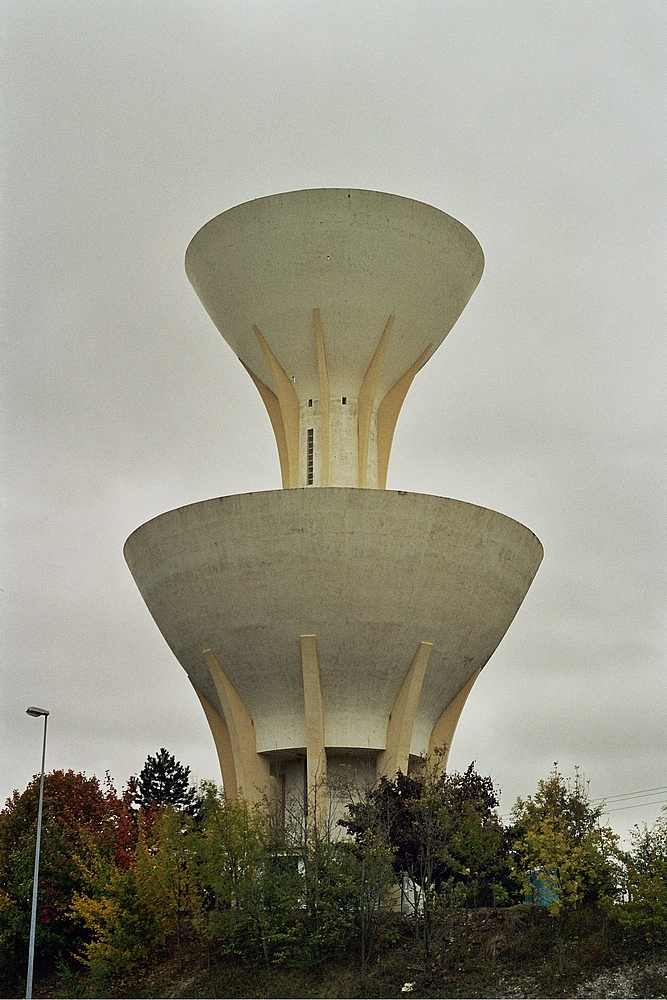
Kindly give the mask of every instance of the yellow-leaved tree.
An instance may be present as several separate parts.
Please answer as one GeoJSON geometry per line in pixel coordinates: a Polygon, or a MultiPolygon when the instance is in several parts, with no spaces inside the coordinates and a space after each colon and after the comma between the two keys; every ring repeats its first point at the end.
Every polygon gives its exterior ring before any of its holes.
{"type": "Polygon", "coordinates": [[[594,904],[606,907],[617,897],[621,872],[618,838],[610,828],[600,823],[605,804],[592,805],[588,792],[588,784],[576,768],[573,782],[564,778],[555,763],[554,770],[548,779],[539,781],[536,795],[517,800],[512,812],[514,849],[516,853],[517,878],[523,880],[527,901],[546,905],[551,915],[558,919],[559,964],[562,972],[563,931],[568,914],[580,906],[594,904]]]}
{"type": "Polygon", "coordinates": [[[164,941],[175,940],[178,966],[182,970],[182,952],[181,945],[183,924],[185,920],[197,931],[201,931],[202,906],[197,877],[197,858],[193,846],[194,820],[188,815],[170,805],[164,809],[148,835],[144,829],[140,830],[134,873],[137,894],[144,907],[153,917],[160,928],[164,941]]]}

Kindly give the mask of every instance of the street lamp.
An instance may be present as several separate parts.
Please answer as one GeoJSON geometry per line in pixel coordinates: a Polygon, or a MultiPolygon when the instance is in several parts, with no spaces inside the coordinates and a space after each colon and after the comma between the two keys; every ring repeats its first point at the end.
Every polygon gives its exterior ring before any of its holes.
{"type": "Polygon", "coordinates": [[[32,991],[37,902],[41,833],[44,783],[45,756],[48,710],[32,706],[26,710],[29,715],[37,718],[41,716],[44,718],[44,728],[39,801],[38,812],[37,837],[35,855],[29,947],[28,965],[26,989],[26,1000],[32,1000],[32,991]]]}

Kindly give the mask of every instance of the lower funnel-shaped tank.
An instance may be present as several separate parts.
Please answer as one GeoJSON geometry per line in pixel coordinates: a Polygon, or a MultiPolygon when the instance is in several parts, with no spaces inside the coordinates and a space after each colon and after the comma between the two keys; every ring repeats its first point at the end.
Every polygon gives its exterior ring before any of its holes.
{"type": "Polygon", "coordinates": [[[284,490],[212,499],[162,514],[136,530],[126,542],[125,557],[152,616],[195,687],[213,732],[227,794],[257,800],[287,781],[311,788],[344,765],[377,775],[407,771],[413,758],[449,744],[470,688],[512,622],[542,559],[542,545],[529,529],[503,514],[451,499],[384,490],[394,428],[405,396],[417,372],[447,335],[479,281],[484,259],[475,237],[457,221],[430,206],[377,192],[332,189],[288,193],[241,205],[212,220],[193,238],[186,256],[186,270],[212,319],[242,362],[263,398],[276,436],[284,490]]]}
{"type": "Polygon", "coordinates": [[[216,739],[225,788],[252,798],[265,792],[271,769],[277,774],[291,762],[307,760],[311,781],[335,765],[335,758],[355,756],[385,773],[407,772],[411,757],[450,743],[468,687],[494,651],[515,616],[542,558],[542,546],[530,530],[504,515],[460,501],[416,494],[335,488],[307,491],[275,491],[214,499],[165,513],[137,529],[125,544],[126,559],[152,616],[198,692],[216,739]]]}

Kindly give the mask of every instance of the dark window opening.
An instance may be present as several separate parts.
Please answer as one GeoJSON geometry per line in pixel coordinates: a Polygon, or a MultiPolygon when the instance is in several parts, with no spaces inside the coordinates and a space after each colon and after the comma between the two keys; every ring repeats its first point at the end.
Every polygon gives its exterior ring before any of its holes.
{"type": "Polygon", "coordinates": [[[348,397],[344,396],[342,398],[342,404],[345,405],[347,404],[347,398],[348,397]]]}
{"type": "Polygon", "coordinates": [[[311,407],[312,407],[313,403],[313,401],[314,400],[310,399],[308,401],[308,406],[311,407]]]}
{"type": "Polygon", "coordinates": [[[313,485],[314,473],[314,432],[313,428],[308,428],[307,433],[307,485],[313,485]]]}

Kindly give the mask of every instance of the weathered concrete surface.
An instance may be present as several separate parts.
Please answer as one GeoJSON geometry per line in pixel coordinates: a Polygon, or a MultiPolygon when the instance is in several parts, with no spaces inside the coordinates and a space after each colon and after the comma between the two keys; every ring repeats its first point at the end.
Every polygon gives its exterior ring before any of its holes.
{"type": "Polygon", "coordinates": [[[542,545],[530,530],[505,515],[456,500],[417,494],[339,488],[263,492],[209,500],[167,512],[138,528],[124,545],[127,562],[152,616],[195,686],[220,714],[224,714],[201,652],[211,649],[252,716],[259,753],[302,750],[306,745],[300,636],[316,636],[327,748],[385,749],[389,714],[422,642],[433,644],[422,686],[411,741],[411,754],[424,752],[437,720],[470,678],[489,659],[516,614],[542,558],[542,545]]]}

